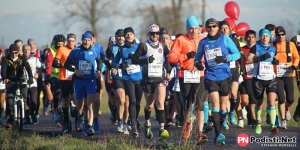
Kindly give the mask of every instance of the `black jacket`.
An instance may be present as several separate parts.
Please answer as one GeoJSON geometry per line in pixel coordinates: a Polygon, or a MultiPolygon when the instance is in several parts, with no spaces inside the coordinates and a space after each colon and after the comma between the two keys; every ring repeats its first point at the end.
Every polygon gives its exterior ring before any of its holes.
{"type": "Polygon", "coordinates": [[[32,71],[26,57],[22,56],[24,55],[19,55],[17,60],[15,61],[14,62],[11,58],[11,55],[9,55],[3,59],[1,67],[1,72],[2,80],[8,79],[11,81],[15,82],[20,80],[20,78],[24,76],[24,66],[28,74],[29,79],[32,79],[33,77],[32,71]]]}

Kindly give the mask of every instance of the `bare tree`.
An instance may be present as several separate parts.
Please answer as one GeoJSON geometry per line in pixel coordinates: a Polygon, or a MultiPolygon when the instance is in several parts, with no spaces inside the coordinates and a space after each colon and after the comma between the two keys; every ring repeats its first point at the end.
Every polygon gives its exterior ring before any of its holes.
{"type": "Polygon", "coordinates": [[[59,17],[59,18],[56,23],[59,23],[63,25],[65,29],[69,29],[73,24],[79,23],[83,25],[85,29],[91,29],[91,30],[97,37],[103,30],[103,24],[107,23],[109,20],[109,18],[118,13],[118,5],[121,0],[54,0],[55,4],[57,5],[64,6],[64,10],[59,12],[57,12],[59,17]]]}

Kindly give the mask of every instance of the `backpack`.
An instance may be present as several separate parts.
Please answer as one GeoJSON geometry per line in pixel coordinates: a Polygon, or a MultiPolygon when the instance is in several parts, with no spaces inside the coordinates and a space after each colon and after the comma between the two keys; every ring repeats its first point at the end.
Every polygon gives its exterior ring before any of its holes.
{"type": "MultiPolygon", "coordinates": [[[[291,62],[292,60],[292,58],[290,48],[289,41],[286,41],[286,48],[287,62],[291,62]]],[[[276,40],[274,43],[273,41],[273,46],[277,49],[276,45],[276,40]]],[[[277,54],[277,50],[276,51],[275,56],[277,54]]]]}

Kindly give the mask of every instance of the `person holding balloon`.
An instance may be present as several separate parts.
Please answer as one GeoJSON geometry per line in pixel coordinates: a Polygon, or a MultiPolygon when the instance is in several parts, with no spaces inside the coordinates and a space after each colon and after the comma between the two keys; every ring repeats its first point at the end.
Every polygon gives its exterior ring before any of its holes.
{"type": "Polygon", "coordinates": [[[275,135],[279,132],[277,126],[275,125],[276,115],[275,100],[277,96],[276,94],[277,88],[277,82],[275,73],[273,65],[278,65],[279,61],[275,58],[276,52],[276,48],[270,45],[271,35],[270,31],[266,29],[261,29],[259,32],[259,37],[260,39],[255,46],[252,46],[246,61],[247,64],[254,64],[253,75],[252,81],[253,89],[254,94],[257,101],[255,113],[256,115],[256,121],[254,126],[254,130],[256,134],[261,134],[262,130],[261,123],[261,116],[263,104],[264,91],[266,90],[268,103],[269,103],[270,109],[269,116],[270,114],[270,127],[271,135],[275,135]]]}
{"type": "Polygon", "coordinates": [[[221,127],[226,117],[227,112],[226,109],[227,103],[229,99],[229,95],[231,79],[230,62],[238,60],[241,56],[238,49],[230,38],[224,34],[220,34],[219,29],[219,24],[217,20],[213,18],[209,18],[205,23],[205,27],[208,33],[208,36],[199,42],[198,50],[195,57],[195,61],[194,66],[200,70],[204,70],[204,66],[202,64],[202,57],[204,57],[205,70],[204,73],[204,83],[206,88],[210,94],[212,101],[212,118],[214,126],[215,134],[214,142],[216,146],[221,146],[225,144],[225,136],[221,132],[221,127]]]}

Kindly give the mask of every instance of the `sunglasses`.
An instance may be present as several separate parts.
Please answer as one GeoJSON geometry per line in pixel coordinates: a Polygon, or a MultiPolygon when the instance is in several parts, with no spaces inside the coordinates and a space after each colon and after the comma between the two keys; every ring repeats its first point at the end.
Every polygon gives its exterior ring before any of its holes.
{"type": "Polygon", "coordinates": [[[11,54],[18,54],[18,52],[11,52],[11,54]]]}
{"type": "Polygon", "coordinates": [[[276,36],[285,36],[285,34],[276,34],[276,36]]]}
{"type": "Polygon", "coordinates": [[[150,32],[151,37],[152,36],[155,35],[159,35],[159,32],[150,32]]]}
{"type": "Polygon", "coordinates": [[[212,26],[208,26],[205,28],[211,29],[212,28],[216,28],[217,26],[218,25],[214,25],[212,26]]]}

